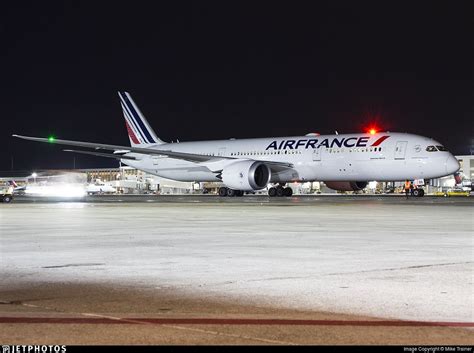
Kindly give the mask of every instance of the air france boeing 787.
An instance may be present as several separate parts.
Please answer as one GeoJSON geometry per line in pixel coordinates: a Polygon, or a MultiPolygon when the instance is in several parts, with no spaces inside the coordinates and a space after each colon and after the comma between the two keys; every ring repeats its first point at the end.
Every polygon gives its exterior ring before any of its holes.
{"type": "Polygon", "coordinates": [[[241,196],[246,191],[254,191],[268,188],[269,196],[291,196],[291,188],[283,186],[289,182],[324,181],[329,188],[346,191],[363,189],[370,180],[385,181],[400,181],[408,179],[425,179],[436,178],[452,174],[459,170],[459,164],[456,158],[443,147],[441,143],[429,138],[412,134],[382,132],[329,135],[309,134],[305,136],[258,138],[172,143],[167,143],[159,139],[131,97],[127,92],[119,92],[120,99],[131,146],[126,146],[12,135],[22,139],[94,149],[96,151],[70,150],[65,151],[118,159],[123,163],[148,173],[175,180],[201,182],[222,181],[224,186],[219,189],[220,196],[241,196]],[[103,153],[96,150],[114,151],[112,153],[103,153]]]}

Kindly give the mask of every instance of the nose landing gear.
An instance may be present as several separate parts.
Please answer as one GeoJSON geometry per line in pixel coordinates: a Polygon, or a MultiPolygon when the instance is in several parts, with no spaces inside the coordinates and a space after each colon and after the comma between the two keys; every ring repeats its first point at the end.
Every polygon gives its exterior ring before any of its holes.
{"type": "Polygon", "coordinates": [[[424,190],[420,188],[421,189],[414,189],[412,192],[412,196],[419,197],[423,197],[424,195],[424,190]]]}

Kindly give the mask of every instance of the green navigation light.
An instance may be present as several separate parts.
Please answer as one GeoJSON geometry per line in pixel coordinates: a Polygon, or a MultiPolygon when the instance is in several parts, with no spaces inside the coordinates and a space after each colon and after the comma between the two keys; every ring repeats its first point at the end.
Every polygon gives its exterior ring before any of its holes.
{"type": "Polygon", "coordinates": [[[50,136],[49,138],[48,136],[48,141],[50,142],[54,142],[55,140],[54,136],[50,136]]]}

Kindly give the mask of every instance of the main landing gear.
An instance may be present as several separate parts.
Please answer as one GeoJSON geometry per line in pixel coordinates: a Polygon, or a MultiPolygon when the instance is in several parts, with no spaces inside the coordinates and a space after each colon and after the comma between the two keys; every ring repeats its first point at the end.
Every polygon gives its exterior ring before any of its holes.
{"type": "Polygon", "coordinates": [[[289,187],[284,187],[281,185],[279,185],[275,187],[271,187],[268,191],[268,195],[271,197],[276,197],[274,196],[281,197],[288,197],[292,196],[293,192],[291,188],[289,187]]]}
{"type": "Polygon", "coordinates": [[[237,196],[239,197],[244,195],[244,191],[240,190],[236,190],[225,187],[220,187],[218,191],[219,196],[224,197],[226,196],[231,197],[237,196]]]}
{"type": "MultiPolygon", "coordinates": [[[[290,187],[285,187],[281,185],[271,187],[268,191],[268,195],[271,197],[290,197],[294,194],[290,187]]],[[[244,195],[244,191],[240,190],[236,190],[225,187],[220,187],[218,191],[219,196],[224,197],[233,197],[235,196],[240,197],[244,195]]],[[[411,195],[415,197],[424,197],[424,190],[420,188],[411,190],[411,195]]]]}
{"type": "MultiPolygon", "coordinates": [[[[291,188],[289,187],[285,187],[281,185],[277,185],[279,186],[271,187],[268,191],[268,195],[271,197],[288,197],[292,196],[293,192],[291,188]]],[[[220,187],[218,191],[219,196],[224,197],[233,197],[235,196],[240,197],[244,195],[244,191],[240,190],[236,190],[225,187],[220,187]]]]}

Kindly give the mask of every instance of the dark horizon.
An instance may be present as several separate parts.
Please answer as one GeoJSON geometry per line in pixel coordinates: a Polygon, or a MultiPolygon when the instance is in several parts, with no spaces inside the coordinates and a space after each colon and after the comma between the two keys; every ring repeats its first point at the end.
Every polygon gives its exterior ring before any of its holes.
{"type": "MultiPolygon", "coordinates": [[[[98,3],[88,6],[83,3],[54,3],[6,4],[2,12],[1,31],[3,40],[1,101],[3,110],[0,153],[0,171],[10,170],[13,155],[15,170],[72,168],[74,155],[61,151],[64,147],[12,139],[12,134],[46,137],[50,135],[65,139],[128,145],[128,139],[117,94],[117,90],[126,90],[131,94],[159,137],[166,141],[190,141],[212,139],[304,135],[310,132],[334,133],[362,132],[373,123],[382,130],[408,132],[435,138],[455,154],[469,154],[473,139],[474,94],[473,85],[473,27],[468,2],[449,6],[436,4],[410,4],[410,8],[381,4],[369,6],[351,3],[345,5],[328,3],[314,7],[250,6],[228,4],[206,7],[194,3],[184,5],[98,3]]],[[[119,163],[108,159],[75,155],[76,168],[113,167],[119,163]]]]}

